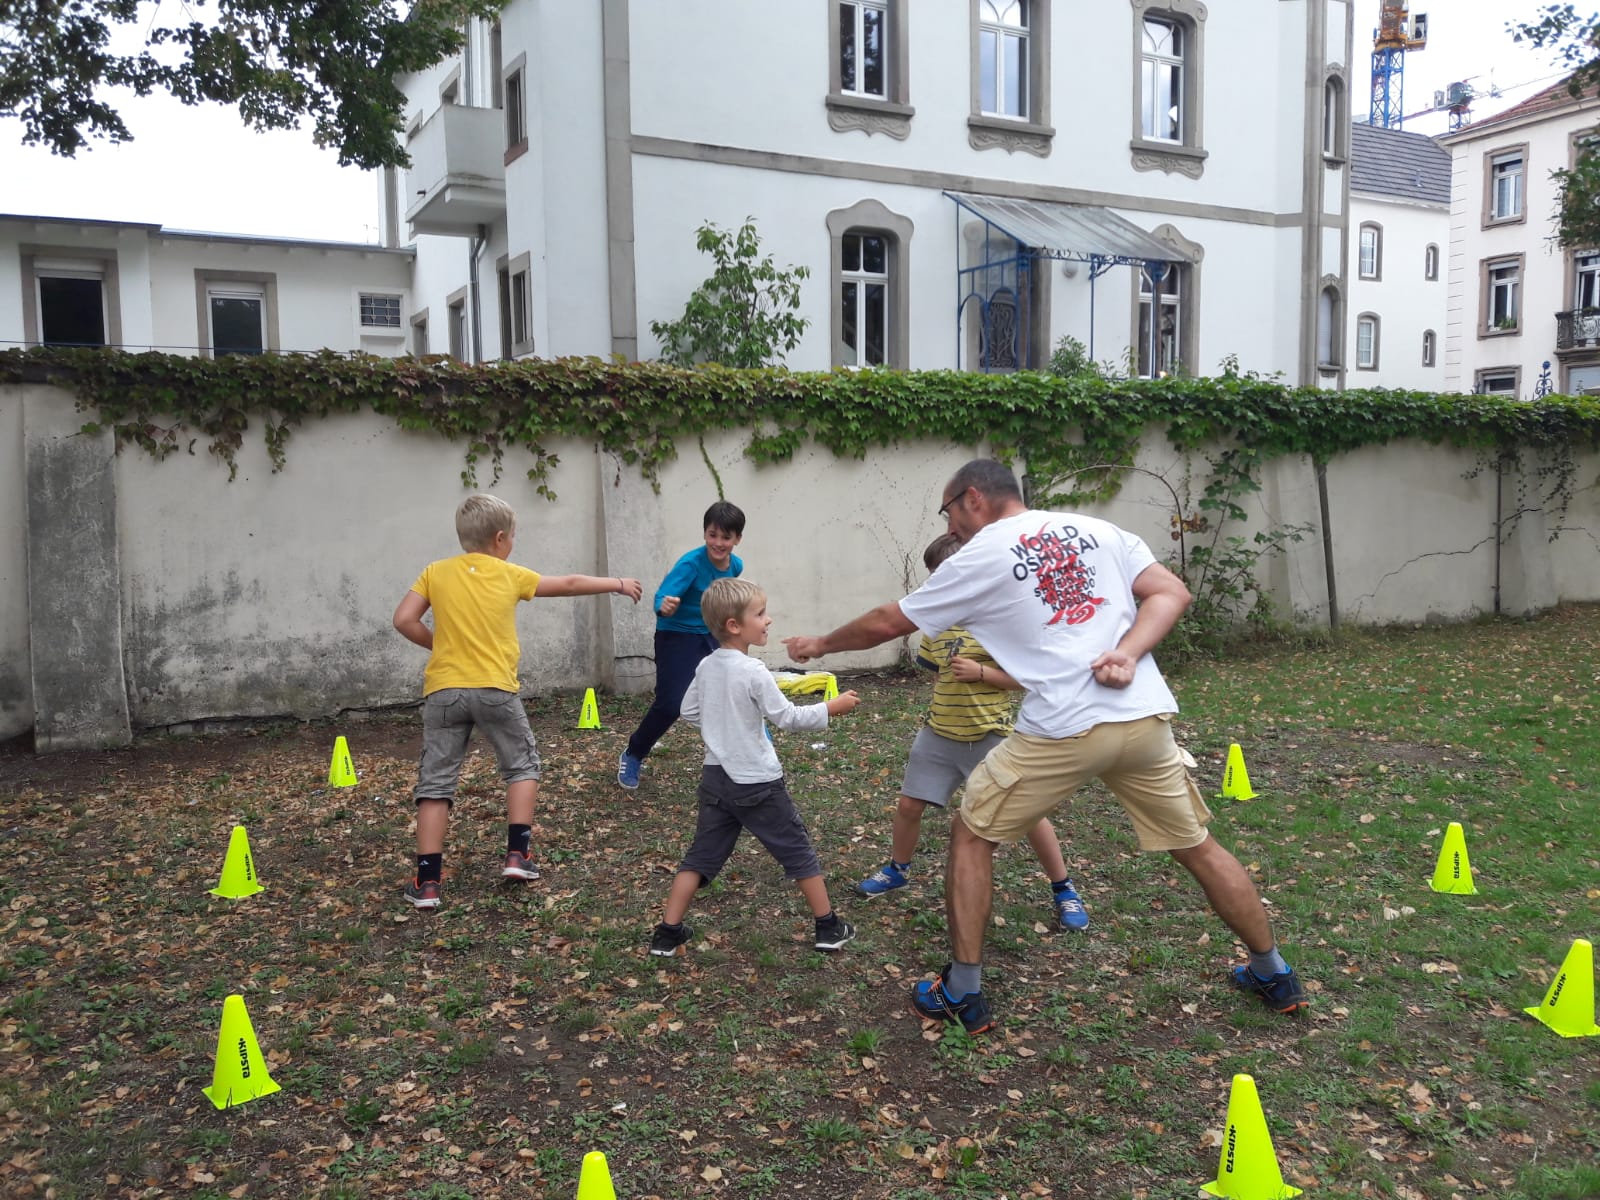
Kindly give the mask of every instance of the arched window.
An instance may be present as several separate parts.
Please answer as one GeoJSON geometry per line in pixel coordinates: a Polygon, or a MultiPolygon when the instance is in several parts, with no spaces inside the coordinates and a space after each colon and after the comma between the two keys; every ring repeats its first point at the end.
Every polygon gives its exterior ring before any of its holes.
{"type": "Polygon", "coordinates": [[[1343,301],[1336,283],[1324,284],[1319,296],[1317,335],[1317,360],[1319,368],[1335,371],[1341,362],[1342,339],[1340,329],[1343,318],[1343,301]]]}
{"type": "Polygon", "coordinates": [[[1435,330],[1424,330],[1422,346],[1422,365],[1426,367],[1434,367],[1436,359],[1436,348],[1437,342],[1435,330]]]}
{"type": "Polygon", "coordinates": [[[909,247],[914,224],[875,200],[863,200],[850,207],[829,213],[826,222],[830,238],[832,350],[831,365],[861,367],[884,365],[904,369],[909,365],[909,247]]]}
{"type": "Polygon", "coordinates": [[[1425,279],[1429,281],[1436,281],[1439,277],[1439,246],[1431,243],[1426,246],[1424,258],[1425,279]]]}
{"type": "Polygon", "coordinates": [[[1325,79],[1322,147],[1325,157],[1342,161],[1346,156],[1349,120],[1347,111],[1343,78],[1337,75],[1330,75],[1325,79]]]}
{"type": "Polygon", "coordinates": [[[1358,317],[1356,331],[1356,367],[1360,370],[1376,370],[1379,362],[1379,343],[1380,319],[1376,314],[1364,313],[1358,317]]]}
{"type": "Polygon", "coordinates": [[[1377,280],[1381,278],[1382,270],[1382,228],[1378,223],[1368,222],[1361,225],[1359,231],[1359,251],[1358,274],[1361,279],[1377,280]]]}

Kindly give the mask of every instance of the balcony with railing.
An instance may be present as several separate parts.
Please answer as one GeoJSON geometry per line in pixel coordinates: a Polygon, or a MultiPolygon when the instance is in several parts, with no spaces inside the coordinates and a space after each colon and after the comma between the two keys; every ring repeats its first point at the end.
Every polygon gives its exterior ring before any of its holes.
{"type": "Polygon", "coordinates": [[[445,104],[427,118],[407,144],[412,163],[405,174],[407,203],[405,216],[417,234],[472,235],[479,226],[501,219],[506,211],[504,152],[504,113],[498,109],[445,104]]]}
{"type": "Polygon", "coordinates": [[[1556,313],[1557,333],[1556,349],[1558,354],[1565,354],[1600,350],[1600,309],[1589,308],[1556,313]]]}

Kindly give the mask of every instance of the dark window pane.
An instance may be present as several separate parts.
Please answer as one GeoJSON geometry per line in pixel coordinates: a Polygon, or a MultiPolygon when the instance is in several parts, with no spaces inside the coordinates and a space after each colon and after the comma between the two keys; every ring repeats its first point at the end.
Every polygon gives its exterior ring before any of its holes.
{"type": "Polygon", "coordinates": [[[261,309],[261,299],[251,298],[212,296],[211,301],[212,347],[214,356],[237,353],[256,354],[263,352],[261,309]]]}
{"type": "Polygon", "coordinates": [[[856,62],[855,21],[856,5],[852,3],[841,3],[838,8],[840,55],[841,91],[854,91],[856,87],[856,62]]]}
{"type": "Polygon", "coordinates": [[[862,269],[866,272],[880,274],[886,273],[886,240],[880,236],[866,236],[861,239],[862,247],[862,269]]]}
{"type": "Polygon", "coordinates": [[[865,291],[865,351],[863,361],[866,365],[880,365],[886,361],[887,315],[887,303],[886,286],[879,284],[868,284],[865,291]]]}
{"type": "Polygon", "coordinates": [[[858,320],[857,305],[857,283],[847,281],[841,284],[841,308],[842,312],[841,339],[843,346],[842,361],[849,365],[855,365],[858,361],[856,350],[858,345],[857,324],[858,320]]]}
{"type": "Polygon", "coordinates": [[[885,95],[884,29],[884,13],[880,10],[868,8],[863,11],[863,47],[862,51],[864,74],[863,92],[880,97],[885,95]]]}
{"type": "Polygon", "coordinates": [[[39,279],[40,301],[40,340],[46,344],[99,346],[106,344],[101,279],[67,278],[46,276],[39,279]]]}
{"type": "Polygon", "coordinates": [[[360,318],[362,326],[391,328],[398,329],[401,325],[400,296],[362,293],[360,297],[360,318]]]}
{"type": "Polygon", "coordinates": [[[1026,91],[1026,39],[1008,36],[1004,39],[1006,58],[1005,66],[1006,92],[1005,114],[1013,116],[1027,116],[1026,91]]]}
{"type": "Polygon", "coordinates": [[[861,236],[854,234],[847,234],[842,239],[842,268],[846,271],[859,271],[861,259],[861,236]]]}

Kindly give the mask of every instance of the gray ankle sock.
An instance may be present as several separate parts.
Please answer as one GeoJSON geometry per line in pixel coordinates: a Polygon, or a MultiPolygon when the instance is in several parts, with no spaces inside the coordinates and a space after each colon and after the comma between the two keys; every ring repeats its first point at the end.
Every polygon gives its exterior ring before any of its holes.
{"type": "Polygon", "coordinates": [[[1260,979],[1264,981],[1278,974],[1285,973],[1290,969],[1275,944],[1269,951],[1261,953],[1250,951],[1250,970],[1260,979]]]}
{"type": "Polygon", "coordinates": [[[969,994],[977,992],[981,989],[981,963],[962,963],[953,961],[949,966],[945,984],[946,991],[955,1000],[969,994]]]}

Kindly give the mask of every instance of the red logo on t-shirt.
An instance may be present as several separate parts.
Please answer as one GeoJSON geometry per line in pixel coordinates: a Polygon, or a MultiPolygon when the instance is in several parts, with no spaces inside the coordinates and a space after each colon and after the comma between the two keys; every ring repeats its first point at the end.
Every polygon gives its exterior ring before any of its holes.
{"type": "Polygon", "coordinates": [[[1014,569],[1023,568],[1018,577],[1025,579],[1029,567],[1035,578],[1034,593],[1053,614],[1046,625],[1054,625],[1060,621],[1073,626],[1090,620],[1106,599],[1092,595],[1095,570],[1084,561],[1079,551],[1098,545],[1092,537],[1079,537],[1076,529],[1068,526],[1061,533],[1049,532],[1047,525],[1034,535],[1024,535],[1013,549],[1019,560],[1014,569]]]}

